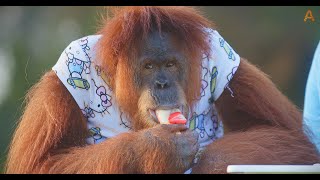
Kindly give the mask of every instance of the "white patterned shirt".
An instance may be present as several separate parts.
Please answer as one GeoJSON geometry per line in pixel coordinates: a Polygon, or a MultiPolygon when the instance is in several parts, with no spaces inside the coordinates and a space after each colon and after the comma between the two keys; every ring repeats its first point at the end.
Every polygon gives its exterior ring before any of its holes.
{"type": "MultiPolygon", "coordinates": [[[[86,139],[88,144],[96,144],[113,137],[122,133],[131,131],[132,127],[128,118],[125,113],[121,112],[112,91],[106,82],[101,69],[97,64],[95,45],[102,36],[100,35],[90,35],[71,42],[63,52],[54,67],[52,68],[73,97],[87,120],[87,125],[90,136],[86,139]]],[[[213,103],[228,86],[229,82],[235,73],[240,63],[240,57],[222,37],[215,30],[205,29],[209,34],[209,42],[211,46],[211,57],[203,56],[202,63],[201,98],[200,97],[187,118],[187,125],[190,129],[199,132],[198,142],[200,143],[200,153],[206,145],[223,136],[223,129],[221,121],[219,119],[213,103]]]]}

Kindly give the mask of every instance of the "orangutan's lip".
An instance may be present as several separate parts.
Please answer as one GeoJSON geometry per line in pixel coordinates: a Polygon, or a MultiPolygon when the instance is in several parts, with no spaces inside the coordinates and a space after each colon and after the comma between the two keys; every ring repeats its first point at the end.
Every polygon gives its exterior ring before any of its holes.
{"type": "Polygon", "coordinates": [[[167,110],[176,109],[180,109],[180,111],[182,106],[180,105],[161,105],[163,106],[158,106],[155,108],[153,109],[156,110],[167,110]]]}
{"type": "Polygon", "coordinates": [[[160,123],[158,120],[157,116],[156,115],[155,110],[151,109],[148,109],[149,112],[153,119],[156,123],[160,123]]]}

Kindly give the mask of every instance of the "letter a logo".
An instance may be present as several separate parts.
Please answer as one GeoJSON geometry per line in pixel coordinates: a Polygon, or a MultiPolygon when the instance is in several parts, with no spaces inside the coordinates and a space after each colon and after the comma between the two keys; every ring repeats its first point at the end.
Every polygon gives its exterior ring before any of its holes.
{"type": "Polygon", "coordinates": [[[312,22],[316,21],[315,20],[312,14],[312,11],[310,10],[308,10],[305,16],[304,21],[305,22],[309,19],[311,19],[312,22]]]}

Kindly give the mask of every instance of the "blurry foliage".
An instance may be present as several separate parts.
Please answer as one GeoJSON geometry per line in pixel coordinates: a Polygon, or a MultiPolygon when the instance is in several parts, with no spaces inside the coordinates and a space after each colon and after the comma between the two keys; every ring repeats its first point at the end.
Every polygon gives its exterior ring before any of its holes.
{"type": "MultiPolygon", "coordinates": [[[[0,163],[4,162],[8,146],[17,121],[20,117],[24,106],[23,101],[27,90],[38,81],[40,77],[54,65],[64,48],[72,41],[87,35],[94,34],[97,29],[97,24],[101,18],[101,13],[105,12],[103,7],[0,7],[0,66],[6,61],[10,62],[13,67],[7,75],[10,81],[2,83],[1,89],[8,90],[5,97],[0,98],[0,163]],[[1,56],[1,52],[7,54],[1,56]]],[[[303,109],[303,105],[305,85],[313,54],[320,37],[320,7],[250,7],[200,7],[204,15],[213,21],[220,33],[240,55],[256,65],[269,75],[282,92],[290,98],[299,108],[303,109]],[[308,9],[312,10],[317,22],[311,23],[302,21],[308,9]]],[[[6,76],[0,73],[4,77],[6,76]]]]}

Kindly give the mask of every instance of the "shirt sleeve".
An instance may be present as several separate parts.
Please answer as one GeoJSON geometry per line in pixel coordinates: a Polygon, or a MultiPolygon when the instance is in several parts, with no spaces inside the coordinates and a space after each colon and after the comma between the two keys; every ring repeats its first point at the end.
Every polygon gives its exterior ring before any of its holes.
{"type": "Polygon", "coordinates": [[[80,109],[84,112],[89,105],[91,94],[95,93],[94,92],[94,88],[91,81],[91,76],[93,69],[91,59],[93,59],[89,56],[90,48],[90,42],[87,37],[79,39],[72,42],[64,49],[55,65],[52,68],[58,77],[70,93],[78,105],[80,109]]]}
{"type": "Polygon", "coordinates": [[[231,80],[236,72],[239,66],[240,62],[240,57],[225,39],[215,30],[209,29],[209,41],[211,52],[209,59],[209,64],[210,80],[209,78],[210,86],[210,91],[212,100],[215,101],[217,100],[225,89],[229,89],[232,92],[228,85],[231,80]]]}
{"type": "Polygon", "coordinates": [[[320,76],[319,70],[320,68],[320,42],[315,52],[313,60],[309,74],[306,87],[303,116],[303,120],[305,131],[311,140],[317,147],[320,152],[320,95],[320,76]]]}

